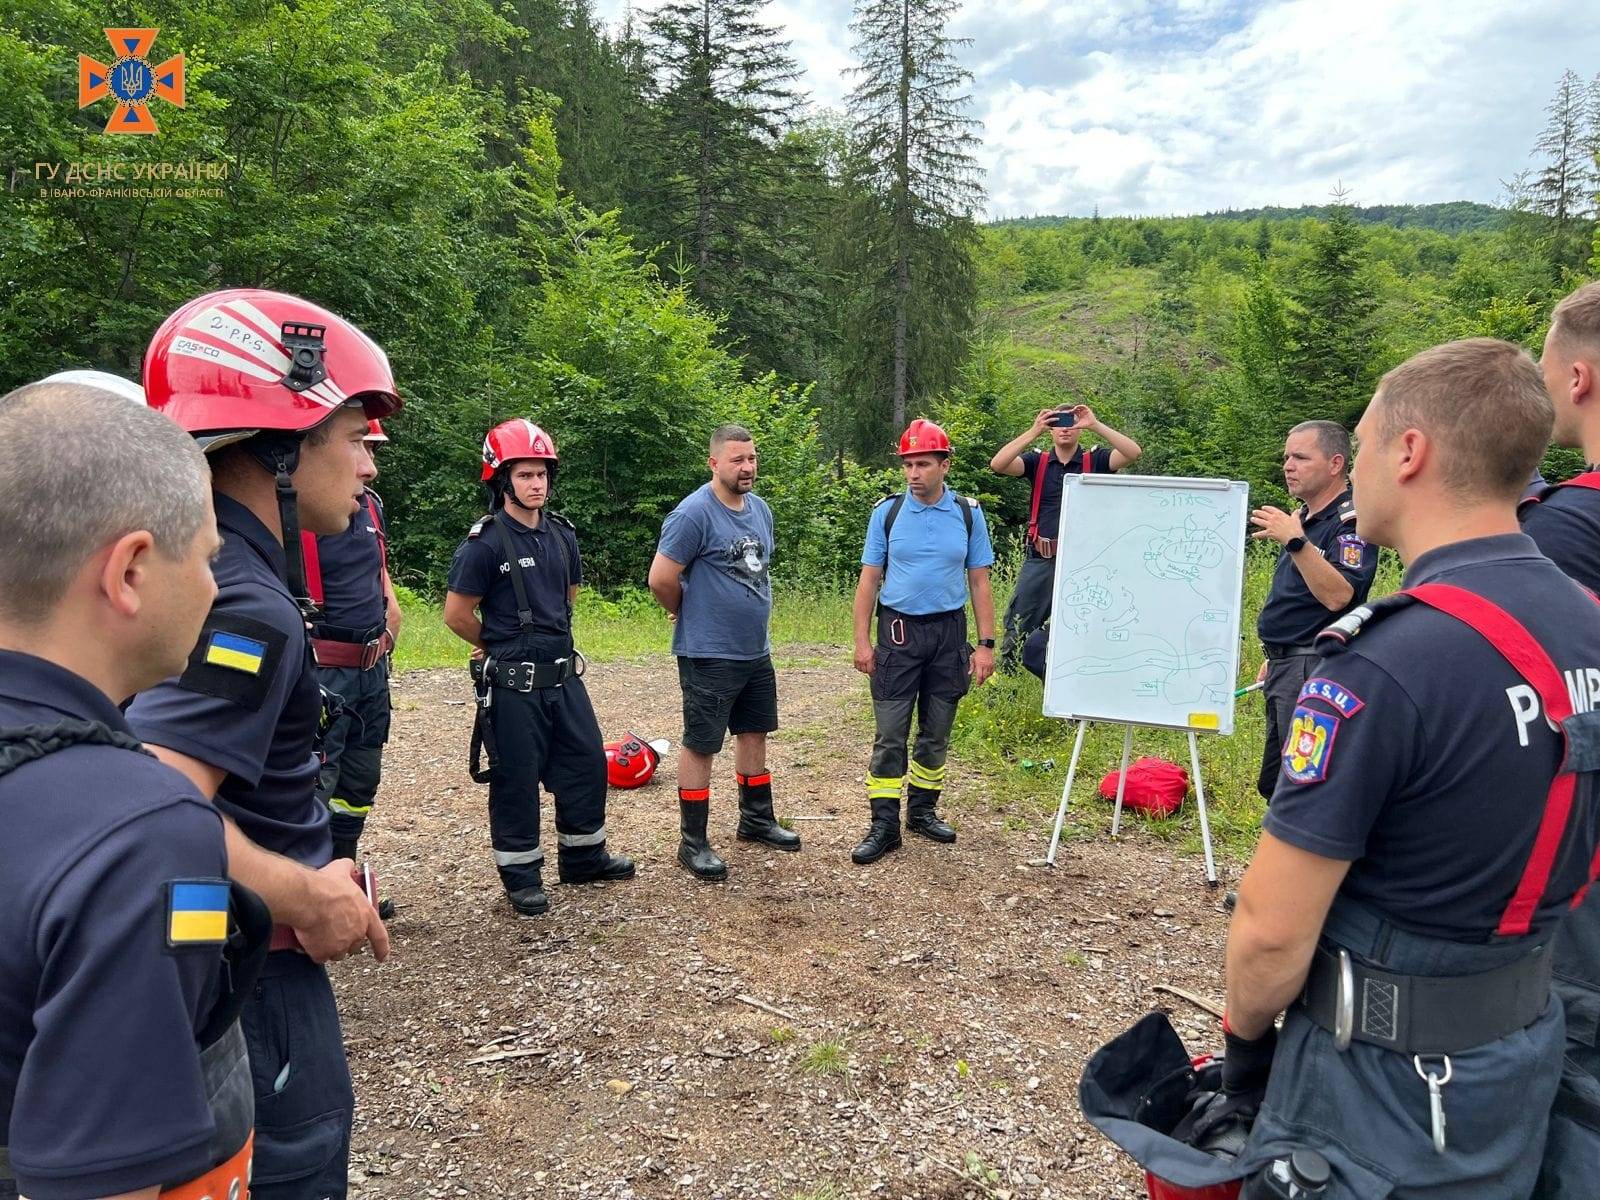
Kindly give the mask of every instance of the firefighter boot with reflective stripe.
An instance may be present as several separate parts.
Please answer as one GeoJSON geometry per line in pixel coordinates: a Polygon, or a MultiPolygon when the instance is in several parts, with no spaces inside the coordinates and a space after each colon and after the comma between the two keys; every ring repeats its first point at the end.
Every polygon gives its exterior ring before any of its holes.
{"type": "Polygon", "coordinates": [[[737,775],[740,793],[740,818],[736,833],[738,840],[758,842],[779,850],[794,852],[802,849],[799,835],[779,824],[774,814],[770,773],[764,773],[752,776],[737,775]]]}
{"type": "Polygon", "coordinates": [[[507,889],[507,897],[519,916],[528,917],[544,915],[548,910],[549,902],[541,882],[537,880],[531,885],[512,890],[507,889]]]}
{"type": "Polygon", "coordinates": [[[896,796],[892,798],[875,797],[871,802],[872,820],[865,837],[852,851],[852,860],[858,865],[868,865],[878,860],[890,851],[899,849],[902,843],[899,828],[899,800],[896,796]]]}
{"type": "Polygon", "coordinates": [[[635,862],[627,856],[608,853],[597,865],[585,867],[581,872],[569,871],[564,865],[558,866],[558,874],[562,884],[579,884],[598,881],[620,881],[633,878],[636,872],[635,862]]]}
{"type": "Polygon", "coordinates": [[[933,841],[945,844],[955,843],[957,837],[955,829],[939,818],[935,809],[941,791],[925,789],[914,782],[907,788],[907,805],[906,826],[907,830],[933,841]]]}
{"type": "Polygon", "coordinates": [[[708,882],[723,881],[727,875],[727,865],[711,848],[707,839],[707,823],[709,804],[709,789],[680,790],[680,814],[681,842],[678,852],[678,861],[698,878],[708,882]]]}

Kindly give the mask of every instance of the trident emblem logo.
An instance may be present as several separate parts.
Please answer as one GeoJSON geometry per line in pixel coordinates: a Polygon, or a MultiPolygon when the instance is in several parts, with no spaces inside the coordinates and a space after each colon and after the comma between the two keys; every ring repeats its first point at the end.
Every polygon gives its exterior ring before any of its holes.
{"type": "Polygon", "coordinates": [[[153,68],[146,60],[159,31],[154,29],[109,28],[105,32],[115,56],[110,67],[87,55],[79,55],[79,108],[84,108],[110,94],[118,102],[104,130],[108,134],[156,134],[158,127],[147,106],[153,95],[181,108],[185,106],[185,58],[180,52],[153,68]]]}

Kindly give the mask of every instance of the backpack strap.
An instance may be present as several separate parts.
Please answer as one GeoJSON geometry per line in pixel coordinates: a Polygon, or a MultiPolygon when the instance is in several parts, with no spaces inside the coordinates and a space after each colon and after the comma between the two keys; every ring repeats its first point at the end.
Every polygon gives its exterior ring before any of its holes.
{"type": "Polygon", "coordinates": [[[907,493],[903,491],[892,498],[886,498],[878,503],[890,502],[890,506],[885,516],[884,526],[885,556],[883,567],[883,575],[881,583],[887,581],[889,561],[889,546],[892,529],[895,521],[904,504],[907,493]]]}
{"type": "MultiPolygon", "coordinates": [[[[1457,619],[1481,635],[1540,697],[1544,717],[1555,726],[1563,742],[1563,761],[1551,783],[1532,850],[1514,894],[1505,909],[1495,932],[1502,937],[1529,934],[1533,917],[1549,883],[1574,802],[1578,774],[1600,770],[1600,738],[1596,737],[1600,714],[1577,714],[1557,664],[1521,622],[1487,598],[1452,584],[1428,583],[1406,590],[1413,599],[1457,619]]],[[[1600,861],[1599,851],[1591,862],[1590,882],[1600,861]]],[[[1571,901],[1576,907],[1587,888],[1587,883],[1571,901]]]]}
{"type": "Polygon", "coordinates": [[[301,530],[300,535],[302,557],[307,593],[319,610],[324,606],[324,594],[317,535],[307,530],[301,530]]]}
{"type": "MultiPolygon", "coordinates": [[[[372,491],[368,488],[364,494],[364,502],[376,532],[380,555],[380,566],[385,580],[388,576],[387,534],[380,508],[372,491]]],[[[320,595],[314,595],[320,605],[321,599],[320,595]]]]}
{"type": "Polygon", "coordinates": [[[1540,503],[1561,488],[1575,487],[1591,490],[1600,491],[1600,470],[1587,470],[1571,479],[1556,483],[1547,483],[1537,491],[1523,498],[1518,505],[1519,510],[1527,506],[1540,503]]]}
{"type": "Polygon", "coordinates": [[[1094,473],[1093,459],[1093,453],[1089,448],[1083,447],[1080,451],[1080,474],[1085,475],[1089,475],[1094,473]]]}

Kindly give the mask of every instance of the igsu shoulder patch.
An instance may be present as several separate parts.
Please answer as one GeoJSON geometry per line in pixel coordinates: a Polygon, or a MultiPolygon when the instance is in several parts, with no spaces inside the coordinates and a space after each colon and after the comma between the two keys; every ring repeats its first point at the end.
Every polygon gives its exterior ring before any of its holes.
{"type": "Polygon", "coordinates": [[[286,634],[268,623],[239,615],[213,613],[208,617],[179,684],[188,690],[229,700],[253,711],[258,710],[266,697],[289,640],[286,634]]]}
{"type": "Polygon", "coordinates": [[[1340,565],[1348,568],[1355,569],[1361,566],[1363,556],[1367,543],[1355,533],[1341,534],[1337,539],[1338,552],[1340,565]]]}
{"type": "Polygon", "coordinates": [[[1290,731],[1282,753],[1282,767],[1284,776],[1295,784],[1317,783],[1326,779],[1340,722],[1339,717],[1300,705],[1294,710],[1290,731]]]}
{"type": "Polygon", "coordinates": [[[1341,684],[1323,677],[1314,677],[1304,684],[1297,697],[1297,703],[1302,703],[1309,699],[1321,700],[1343,717],[1351,717],[1365,707],[1365,702],[1341,684]]]}
{"type": "Polygon", "coordinates": [[[168,948],[223,945],[227,940],[230,885],[226,880],[197,879],[193,880],[171,880],[166,885],[166,940],[168,948]]]}

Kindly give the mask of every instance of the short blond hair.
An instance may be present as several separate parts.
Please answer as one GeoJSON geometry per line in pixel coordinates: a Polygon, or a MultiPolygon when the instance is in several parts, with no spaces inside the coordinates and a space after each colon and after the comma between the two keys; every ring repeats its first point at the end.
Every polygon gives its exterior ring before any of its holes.
{"type": "Polygon", "coordinates": [[[1552,314],[1551,327],[1555,332],[1557,342],[1569,350],[1579,347],[1593,355],[1600,356],[1600,282],[1586,284],[1572,292],[1557,305],[1552,314]]]}
{"type": "Polygon", "coordinates": [[[1439,447],[1442,479],[1449,489],[1471,500],[1519,498],[1544,453],[1551,434],[1555,412],[1538,367],[1525,351],[1509,342],[1488,338],[1475,338],[1448,343],[1423,351],[1385,374],[1373,402],[1378,408],[1378,433],[1386,442],[1410,428],[1423,432],[1439,447]]]}

